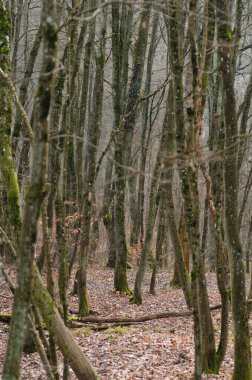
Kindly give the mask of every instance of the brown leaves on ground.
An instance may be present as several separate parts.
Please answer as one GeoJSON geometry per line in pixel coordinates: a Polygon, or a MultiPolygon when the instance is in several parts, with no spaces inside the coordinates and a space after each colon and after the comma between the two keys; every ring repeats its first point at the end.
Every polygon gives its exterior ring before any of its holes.
{"type": "MultiPolygon", "coordinates": [[[[89,325],[72,331],[76,339],[97,371],[102,380],[188,380],[192,378],[194,362],[194,348],[191,317],[155,320],[128,326],[118,326],[99,331],[92,331],[89,325]]],[[[113,271],[107,268],[97,269],[90,268],[88,278],[90,307],[98,317],[133,317],[160,312],[187,310],[181,289],[173,289],[169,287],[170,276],[166,273],[159,273],[157,281],[156,296],[149,295],[148,291],[150,279],[150,274],[148,274],[144,283],[143,304],[139,306],[130,304],[128,297],[122,297],[113,291],[113,271]]],[[[21,379],[46,379],[38,354],[23,355],[22,364],[22,372],[21,379]]],[[[232,340],[230,336],[227,354],[219,375],[204,375],[203,380],[226,380],[231,379],[233,362],[232,357],[232,340]]],[[[11,302],[9,291],[1,278],[1,307],[0,313],[10,312],[11,302]]],[[[220,302],[215,279],[215,274],[209,274],[208,279],[209,295],[211,306],[220,302]]],[[[1,343],[0,362],[2,366],[7,339],[8,328],[6,324],[0,323],[0,339],[1,343]]],[[[217,342],[220,328],[220,312],[216,310],[213,314],[217,342]]],[[[78,302],[76,297],[69,297],[70,303],[70,310],[78,310],[78,302]]],[[[129,270],[129,284],[133,287],[135,274],[133,270],[129,270]]],[[[59,369],[62,374],[62,358],[59,352],[59,369]]],[[[70,368],[70,380],[76,379],[70,368]]]]}

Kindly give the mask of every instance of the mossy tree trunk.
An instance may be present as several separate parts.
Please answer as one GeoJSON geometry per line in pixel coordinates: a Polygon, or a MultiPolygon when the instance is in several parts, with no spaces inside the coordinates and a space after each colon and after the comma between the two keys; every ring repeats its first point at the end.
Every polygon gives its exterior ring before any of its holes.
{"type": "MultiPolygon", "coordinates": [[[[11,141],[12,115],[12,106],[11,95],[9,94],[7,84],[1,76],[0,81],[1,83],[0,88],[0,98],[3,100],[0,108],[0,164],[2,175],[6,189],[7,195],[8,207],[10,223],[13,230],[16,243],[18,243],[19,239],[21,224],[21,216],[19,196],[19,189],[12,156],[11,141]]],[[[0,5],[0,67],[10,78],[11,74],[10,53],[10,38],[11,32],[10,17],[6,8],[5,1],[1,0],[0,5]]]]}
{"type": "MultiPolygon", "coordinates": [[[[209,173],[206,177],[207,185],[207,194],[209,206],[209,210],[211,214],[211,221],[212,229],[215,241],[215,252],[216,272],[218,288],[221,296],[222,309],[221,310],[221,331],[219,345],[216,354],[216,373],[219,369],[226,354],[228,335],[229,303],[229,291],[230,285],[228,261],[225,247],[223,229],[224,190],[223,165],[223,161],[217,161],[215,162],[211,162],[209,168],[209,173]]],[[[221,112],[221,94],[219,82],[219,73],[211,81],[209,85],[210,89],[209,116],[209,147],[212,152],[221,152],[224,148],[224,126],[222,118],[217,117],[221,112]]]]}
{"type": "Polygon", "coordinates": [[[123,106],[125,100],[129,73],[129,55],[131,40],[133,16],[133,8],[129,8],[124,3],[120,13],[120,7],[113,5],[112,10],[112,35],[113,81],[113,105],[114,115],[113,126],[110,138],[110,147],[109,151],[110,155],[107,159],[104,192],[102,215],[104,224],[107,232],[109,244],[109,255],[107,265],[114,268],[116,263],[116,252],[117,250],[115,232],[115,167],[114,162],[116,137],[118,132],[118,126],[122,120],[123,106]]]}
{"type": "Polygon", "coordinates": [[[97,153],[100,136],[102,117],[102,106],[103,102],[104,80],[105,50],[106,38],[105,40],[106,28],[106,22],[107,20],[105,10],[100,17],[100,42],[96,56],[96,71],[93,92],[93,101],[92,110],[89,121],[87,140],[87,150],[85,160],[85,167],[84,172],[85,176],[84,193],[82,201],[83,222],[81,238],[79,250],[79,273],[78,284],[79,306],[79,313],[81,317],[87,316],[89,314],[89,310],[87,292],[87,270],[89,247],[90,245],[91,231],[92,211],[94,195],[94,187],[96,176],[96,163],[97,153]]]}
{"type": "MultiPolygon", "coordinates": [[[[75,373],[78,379],[87,380],[92,380],[97,378],[95,372],[83,353],[74,340],[72,336],[65,326],[50,295],[44,286],[37,267],[33,262],[33,253],[36,236],[37,221],[40,207],[44,194],[44,190],[46,166],[47,137],[48,133],[47,128],[47,120],[50,103],[51,89],[51,83],[53,76],[55,61],[56,39],[56,35],[54,27],[54,2],[48,2],[44,1],[43,6],[42,21],[45,41],[44,46],[45,52],[39,84],[39,90],[37,95],[35,107],[37,111],[34,121],[34,151],[31,184],[28,190],[25,206],[23,221],[18,252],[19,258],[18,288],[15,294],[14,309],[10,334],[3,374],[3,379],[18,379],[19,366],[23,343],[26,317],[28,306],[31,299],[30,295],[32,290],[33,299],[39,308],[45,323],[50,333],[55,335],[59,346],[64,356],[69,362],[75,373]],[[33,272],[33,286],[31,290],[31,274],[32,274],[33,272]],[[25,269],[24,274],[22,269],[25,269]]],[[[6,15],[3,2],[1,0],[0,5],[1,15],[6,15]]]]}
{"type": "Polygon", "coordinates": [[[218,373],[219,369],[216,362],[215,335],[213,323],[210,309],[208,293],[206,282],[205,271],[205,255],[207,238],[208,230],[208,199],[207,196],[205,200],[204,217],[202,236],[202,239],[199,258],[198,263],[198,270],[199,274],[198,279],[198,303],[200,320],[201,338],[202,367],[203,373],[218,373]]]}
{"type": "MultiPolygon", "coordinates": [[[[97,21],[96,18],[88,24],[89,31],[87,41],[84,47],[84,62],[82,83],[81,87],[80,104],[79,108],[78,121],[75,127],[75,132],[78,137],[76,141],[75,154],[75,166],[77,186],[77,199],[79,208],[79,212],[81,213],[82,197],[84,181],[83,174],[84,167],[83,166],[84,158],[83,160],[84,154],[83,150],[84,146],[84,134],[87,129],[88,121],[87,117],[88,105],[88,94],[92,61],[92,58],[94,46],[94,42],[96,30],[96,25],[97,21]]],[[[89,4],[91,8],[95,7],[96,2],[94,0],[90,0],[89,4]]],[[[82,30],[83,35],[85,30],[82,30]]],[[[81,37],[81,33],[79,39],[79,41],[81,37]]]]}
{"type": "Polygon", "coordinates": [[[232,312],[234,331],[234,365],[233,380],[251,380],[251,362],[250,339],[248,323],[248,312],[246,302],[245,273],[243,262],[242,248],[239,234],[238,213],[238,190],[239,186],[238,171],[238,151],[236,142],[238,131],[237,125],[236,104],[236,99],[234,87],[234,66],[232,61],[234,54],[234,43],[232,35],[232,18],[230,6],[228,1],[222,2],[217,0],[218,44],[219,48],[218,51],[223,90],[223,105],[225,132],[224,190],[225,219],[225,229],[228,251],[231,277],[232,312]]]}
{"type": "Polygon", "coordinates": [[[39,273],[36,267],[34,267],[33,296],[35,302],[39,309],[43,319],[49,331],[50,332],[55,335],[57,343],[63,355],[67,360],[72,369],[79,380],[96,380],[97,376],[93,368],[79,346],[76,343],[72,335],[65,325],[59,313],[55,304],[43,284],[39,273]]]}
{"type": "MultiPolygon", "coordinates": [[[[45,188],[47,167],[48,133],[48,125],[47,118],[49,112],[53,77],[57,47],[57,36],[55,32],[55,3],[44,1],[43,6],[41,20],[44,38],[44,58],[40,75],[37,96],[35,100],[33,124],[34,134],[31,181],[26,196],[23,221],[22,225],[18,250],[18,263],[17,286],[14,297],[13,313],[3,371],[3,379],[17,379],[19,375],[20,362],[24,339],[28,308],[31,301],[32,280],[34,249],[34,245],[36,241],[37,222],[40,213],[40,209],[45,193],[45,188]]],[[[1,8],[4,13],[4,6],[2,2],[1,8]]],[[[6,39],[8,36],[8,28],[6,31],[6,39]]],[[[7,14],[4,14],[6,20],[7,14]]]]}
{"type": "MultiPolygon", "coordinates": [[[[215,337],[206,284],[204,261],[202,257],[205,243],[205,236],[203,236],[202,243],[202,247],[200,247],[200,228],[199,224],[200,214],[198,180],[199,176],[198,169],[199,165],[198,162],[200,154],[200,147],[199,143],[202,130],[202,118],[204,110],[206,89],[204,83],[206,79],[205,72],[208,68],[209,58],[207,61],[207,49],[209,42],[209,26],[208,24],[209,12],[208,2],[204,2],[201,43],[199,47],[196,38],[196,27],[197,23],[196,14],[198,4],[197,0],[190,2],[190,9],[188,33],[190,51],[192,91],[192,108],[187,105],[187,112],[190,130],[188,131],[187,146],[188,151],[191,152],[191,164],[187,171],[188,173],[188,183],[183,190],[185,202],[186,220],[193,266],[191,275],[192,279],[193,306],[195,311],[194,318],[195,359],[195,370],[194,379],[201,379],[201,372],[212,373],[216,372],[215,337]],[[196,53],[200,49],[199,54],[196,53]]],[[[204,224],[203,233],[207,234],[207,220],[204,220],[204,224]]],[[[207,211],[207,199],[205,202],[205,219],[207,211]]]]}
{"type": "Polygon", "coordinates": [[[158,270],[158,269],[162,267],[165,260],[164,261],[164,256],[167,256],[167,248],[166,244],[167,232],[167,220],[165,216],[166,212],[164,205],[164,197],[161,198],[159,194],[160,199],[159,204],[158,226],[156,244],[156,254],[153,261],[152,268],[152,274],[150,284],[150,294],[156,295],[155,294],[156,278],[158,270]]]}
{"type": "MultiPolygon", "coordinates": [[[[132,221],[132,227],[130,241],[130,245],[134,247],[139,241],[142,246],[144,233],[144,219],[145,179],[145,175],[147,156],[153,124],[149,118],[149,113],[150,99],[148,96],[151,90],[151,85],[153,65],[157,43],[157,36],[159,21],[159,14],[155,13],[153,17],[153,22],[150,43],[147,60],[145,84],[144,89],[144,97],[148,98],[143,102],[142,111],[142,120],[141,143],[140,168],[138,183],[137,201],[132,202],[132,209],[131,213],[132,221]]],[[[137,193],[130,192],[130,197],[135,199],[137,193]]]]}
{"type": "Polygon", "coordinates": [[[123,75],[126,70],[127,73],[128,57],[128,51],[126,48],[126,54],[123,54],[123,37],[128,37],[124,35],[128,25],[125,22],[125,15],[129,14],[129,22],[131,22],[132,11],[128,12],[126,7],[123,4],[120,16],[120,8],[119,4],[112,4],[112,42],[113,64],[113,83],[112,87],[113,95],[114,123],[114,127],[116,131],[115,140],[115,187],[114,210],[114,229],[116,253],[116,260],[114,274],[114,288],[122,293],[130,294],[127,278],[127,259],[128,253],[126,241],[125,224],[125,212],[124,208],[125,196],[126,180],[125,176],[126,174],[124,166],[124,133],[122,119],[123,109],[122,105],[124,100],[123,96],[127,83],[123,75]]]}
{"type": "MultiPolygon", "coordinates": [[[[179,225],[179,229],[178,230],[181,242],[181,244],[183,252],[184,260],[187,271],[189,272],[190,251],[188,237],[185,220],[184,211],[182,206],[181,212],[179,225]]],[[[170,282],[170,286],[174,287],[180,287],[181,285],[179,278],[178,268],[177,267],[176,261],[175,260],[174,267],[174,274],[172,279],[170,282]]]]}
{"type": "MultiPolygon", "coordinates": [[[[169,49],[169,56],[173,81],[174,115],[175,115],[174,126],[175,130],[170,131],[173,143],[170,147],[170,156],[174,151],[175,147],[174,145],[176,142],[176,152],[183,160],[183,156],[185,153],[186,144],[185,135],[186,133],[185,126],[184,88],[182,79],[183,73],[184,58],[182,49],[184,37],[181,25],[183,24],[182,3],[179,1],[174,0],[171,3],[165,14],[165,22],[167,30],[169,49]]],[[[173,163],[168,161],[167,166],[169,169],[166,174],[167,188],[169,196],[167,200],[168,210],[168,218],[171,236],[175,253],[175,258],[180,279],[187,304],[190,308],[192,305],[192,301],[191,284],[188,277],[188,273],[185,267],[184,257],[181,242],[176,223],[176,216],[174,208],[174,204],[172,195],[173,167],[173,163]]],[[[184,201],[184,207],[186,207],[188,187],[187,168],[182,163],[179,167],[181,182],[181,190],[184,201]]],[[[186,220],[187,229],[188,228],[188,224],[186,220]]],[[[185,213],[187,213],[186,208],[185,209],[185,213]]]]}
{"type": "MultiPolygon", "coordinates": [[[[116,256],[116,251],[114,231],[114,193],[113,170],[113,161],[111,157],[108,157],[107,159],[105,179],[103,205],[101,213],[103,221],[104,226],[105,226],[108,238],[109,251],[106,266],[111,268],[115,268],[116,256]]],[[[112,155],[112,150],[111,153],[112,155]]]]}
{"type": "MultiPolygon", "coordinates": [[[[64,126],[64,122],[59,126],[63,97],[63,92],[66,75],[65,65],[68,42],[67,42],[62,56],[60,60],[61,67],[60,68],[55,79],[55,86],[53,96],[51,102],[49,124],[50,122],[50,137],[52,137],[49,146],[49,150],[48,181],[50,185],[47,196],[47,200],[42,211],[43,224],[46,228],[45,235],[45,240],[43,244],[43,249],[46,250],[45,256],[47,279],[47,288],[49,293],[53,300],[55,296],[54,285],[54,281],[52,267],[53,262],[52,253],[52,243],[53,223],[56,197],[59,181],[61,168],[60,165],[60,153],[63,148],[64,141],[61,137],[57,138],[56,135],[61,133],[64,126]]],[[[56,342],[55,334],[51,331],[49,332],[50,357],[49,355],[50,362],[54,371],[54,375],[56,379],[58,378],[57,369],[56,342]]]]}
{"type": "MultiPolygon", "coordinates": [[[[133,56],[133,65],[132,74],[126,99],[124,111],[124,120],[120,123],[122,108],[118,99],[118,104],[114,104],[115,116],[118,121],[117,123],[119,131],[115,150],[116,168],[115,166],[116,180],[115,224],[115,229],[117,252],[117,256],[115,272],[115,288],[120,291],[129,293],[128,285],[126,283],[127,255],[127,249],[125,229],[125,218],[124,203],[126,188],[126,180],[127,172],[126,167],[131,163],[131,148],[137,113],[137,104],[139,100],[143,74],[145,54],[148,40],[148,32],[150,17],[150,5],[145,1],[143,10],[141,15],[139,28],[133,56]],[[124,278],[123,283],[120,281],[124,278]],[[122,274],[122,279],[119,278],[122,274]],[[121,225],[117,225],[119,222],[121,225]]],[[[114,89],[116,94],[120,94],[120,100],[122,94],[120,89],[121,69],[121,61],[115,62],[116,58],[114,54],[113,59],[113,64],[115,63],[114,89]],[[118,82],[115,81],[118,77],[118,82]]],[[[119,40],[114,43],[118,45],[118,54],[122,48],[122,41],[119,40]]],[[[119,30],[115,22],[115,27],[119,30]]]]}
{"type": "MultiPolygon", "coordinates": [[[[135,279],[134,294],[133,298],[131,302],[137,304],[142,304],[142,285],[148,262],[148,258],[149,256],[154,229],[159,201],[158,196],[158,192],[160,184],[161,168],[161,164],[164,154],[164,144],[161,142],[157,157],[152,179],[151,184],[150,193],[149,206],[147,218],[146,223],[146,230],[140,261],[136,277],[135,279]]],[[[164,138],[161,139],[164,140],[164,138]]]]}
{"type": "Polygon", "coordinates": [[[174,84],[173,81],[170,85],[167,101],[167,118],[166,123],[168,123],[168,129],[166,135],[166,155],[164,173],[162,190],[161,199],[164,197],[164,205],[167,210],[167,219],[174,251],[175,255],[175,259],[178,271],[179,278],[183,291],[188,308],[192,308],[192,303],[191,284],[188,271],[185,264],[182,244],[179,233],[176,221],[176,216],[175,207],[173,199],[173,186],[174,164],[171,158],[174,154],[175,146],[176,125],[175,120],[175,107],[174,90],[173,88],[174,84]]]}
{"type": "MultiPolygon", "coordinates": [[[[188,234],[189,248],[192,259],[191,286],[192,303],[194,310],[195,369],[194,379],[201,379],[202,369],[202,350],[203,346],[210,348],[205,354],[215,356],[210,353],[215,353],[214,339],[211,348],[203,335],[203,329],[206,333],[206,328],[212,330],[211,325],[211,316],[209,316],[209,307],[206,309],[207,313],[202,313],[200,306],[203,303],[208,306],[207,291],[205,287],[203,264],[200,255],[199,208],[198,177],[199,138],[201,133],[202,125],[201,120],[204,108],[204,72],[206,65],[206,56],[208,36],[208,5],[205,1],[203,10],[204,14],[202,25],[202,35],[200,52],[197,56],[197,51],[199,47],[196,41],[196,21],[197,1],[190,1],[190,12],[188,18],[188,40],[190,51],[190,60],[188,66],[188,79],[190,83],[192,91],[186,102],[184,100],[184,91],[182,78],[183,70],[183,53],[181,49],[183,38],[183,31],[177,27],[176,22],[181,22],[182,13],[180,1],[172,1],[170,5],[169,12],[170,20],[166,20],[167,25],[170,50],[171,69],[173,74],[174,86],[176,129],[177,152],[183,160],[183,155],[187,154],[190,161],[190,166],[184,162],[180,166],[181,190],[184,202],[186,228],[188,234]],[[184,116],[187,110],[187,118],[184,116]]],[[[171,230],[176,232],[176,226],[171,230]]],[[[173,234],[173,239],[176,235],[177,234],[173,234]]],[[[179,241],[178,237],[175,241],[179,241]]]]}

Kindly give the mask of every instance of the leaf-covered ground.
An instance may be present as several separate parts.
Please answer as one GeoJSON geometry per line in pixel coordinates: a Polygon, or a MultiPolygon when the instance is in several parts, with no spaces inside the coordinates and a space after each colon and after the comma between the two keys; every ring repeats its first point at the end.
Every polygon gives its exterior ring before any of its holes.
{"type": "MultiPolygon", "coordinates": [[[[88,326],[78,329],[72,329],[74,336],[97,371],[101,379],[106,380],[186,380],[192,378],[194,349],[192,330],[192,317],[187,317],[154,320],[125,327],[116,327],[96,332],[92,331],[88,326]]],[[[130,304],[129,299],[113,292],[113,272],[109,269],[97,269],[90,269],[88,278],[90,307],[97,317],[133,317],[160,312],[187,310],[181,289],[170,289],[169,284],[170,277],[165,273],[159,273],[157,281],[156,296],[150,296],[148,291],[150,277],[148,273],[144,284],[143,305],[139,306],[130,304]]],[[[21,380],[33,379],[44,380],[46,377],[38,354],[23,355],[21,380]]],[[[227,354],[219,375],[204,375],[203,379],[231,379],[233,363],[232,356],[232,332],[230,327],[230,333],[227,354]]],[[[11,308],[11,296],[1,277],[0,281],[1,291],[1,313],[10,312],[11,308]]],[[[219,297],[214,274],[208,274],[208,285],[211,305],[219,303],[219,297]]],[[[0,364],[2,369],[9,325],[0,322],[0,340],[1,344],[0,357],[0,364]]],[[[215,310],[213,314],[217,343],[220,326],[220,312],[215,310]]],[[[70,310],[78,310],[77,298],[69,296],[70,310]]],[[[129,282],[133,289],[135,271],[129,270],[129,282]]],[[[59,352],[59,368],[62,373],[62,358],[59,352]]],[[[70,380],[77,379],[70,369],[70,380]]]]}

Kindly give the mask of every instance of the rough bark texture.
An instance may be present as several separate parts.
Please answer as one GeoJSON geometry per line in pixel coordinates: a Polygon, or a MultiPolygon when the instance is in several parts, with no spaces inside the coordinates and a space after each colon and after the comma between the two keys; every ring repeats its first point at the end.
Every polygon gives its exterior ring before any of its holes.
{"type": "Polygon", "coordinates": [[[37,95],[35,102],[35,109],[33,122],[34,136],[31,181],[26,196],[23,221],[21,230],[18,254],[18,265],[17,286],[14,297],[13,315],[8,342],[7,351],[4,364],[3,375],[3,380],[19,378],[19,372],[21,356],[24,341],[24,337],[28,307],[31,300],[31,290],[34,248],[36,240],[37,222],[45,190],[47,163],[47,152],[48,126],[47,119],[50,106],[51,90],[57,45],[57,37],[55,33],[54,16],[55,18],[55,5],[53,1],[49,3],[44,1],[41,20],[44,34],[44,58],[41,71],[37,95]]]}
{"type": "Polygon", "coordinates": [[[238,133],[236,111],[236,103],[234,87],[234,76],[232,60],[234,53],[234,42],[232,36],[230,7],[228,1],[221,2],[217,0],[218,18],[218,37],[220,68],[222,77],[223,93],[224,122],[225,126],[225,150],[224,173],[225,195],[225,228],[230,265],[231,277],[232,312],[234,331],[234,365],[233,380],[251,380],[251,363],[250,340],[248,322],[248,315],[246,303],[245,274],[242,251],[239,233],[238,214],[238,201],[237,197],[238,193],[238,161],[237,163],[238,152],[237,145],[233,144],[236,140],[238,133]]]}
{"type": "MultiPolygon", "coordinates": [[[[125,73],[127,76],[128,68],[128,62],[129,36],[125,35],[128,26],[124,23],[123,14],[125,14],[127,8],[123,7],[121,18],[118,4],[113,4],[112,9],[112,41],[113,63],[113,84],[112,88],[113,92],[114,126],[116,131],[115,144],[115,189],[114,212],[114,227],[116,254],[116,259],[114,275],[114,288],[122,293],[131,294],[128,284],[127,277],[127,259],[128,253],[126,241],[125,220],[124,206],[126,183],[125,173],[124,148],[124,130],[122,121],[124,96],[126,95],[127,77],[125,79],[125,73]],[[123,54],[123,38],[127,38],[127,48],[123,54]]],[[[129,15],[129,21],[130,23],[132,13],[130,10],[129,15]]]]}
{"type": "Polygon", "coordinates": [[[80,257],[79,266],[80,270],[79,275],[79,310],[80,316],[88,315],[89,312],[87,294],[87,286],[86,282],[88,258],[91,234],[92,207],[92,202],[94,198],[94,185],[96,177],[96,158],[100,135],[102,116],[102,109],[104,82],[105,46],[106,20],[105,14],[103,14],[103,19],[100,20],[101,24],[100,37],[100,44],[96,59],[96,70],[93,93],[93,104],[89,122],[89,127],[87,139],[88,143],[86,151],[85,169],[84,170],[86,182],[84,186],[84,193],[82,201],[83,219],[83,227],[79,251],[80,257]]]}
{"type": "MultiPolygon", "coordinates": [[[[19,195],[19,189],[12,156],[11,143],[12,112],[12,103],[10,94],[8,92],[7,84],[1,76],[0,81],[0,96],[1,100],[0,115],[0,165],[7,193],[9,217],[15,235],[16,243],[18,242],[21,225],[21,217],[19,195]]],[[[10,56],[10,28],[11,28],[9,15],[5,6],[5,2],[2,0],[0,2],[0,67],[9,77],[11,73],[10,56]]]]}

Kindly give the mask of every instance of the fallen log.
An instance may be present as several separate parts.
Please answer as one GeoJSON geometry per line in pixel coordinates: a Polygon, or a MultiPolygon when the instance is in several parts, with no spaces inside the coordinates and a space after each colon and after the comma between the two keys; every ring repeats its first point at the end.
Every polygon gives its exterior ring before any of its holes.
{"type": "MultiPolygon", "coordinates": [[[[79,328],[83,326],[87,323],[100,324],[113,324],[113,326],[120,325],[130,325],[136,323],[140,323],[157,319],[163,319],[181,317],[189,317],[193,315],[193,310],[187,310],[189,311],[170,312],[166,312],[147,315],[132,318],[128,317],[112,317],[108,318],[90,317],[86,317],[81,319],[77,317],[69,317],[69,327],[75,328],[79,328]]],[[[0,314],[0,322],[9,323],[11,318],[11,314],[0,314]]],[[[91,329],[95,331],[104,330],[106,329],[106,327],[100,326],[90,326],[91,329]]],[[[210,306],[210,310],[212,311],[221,310],[221,304],[210,306]]],[[[248,304],[252,304],[252,299],[248,299],[247,302],[248,304]]],[[[74,312],[71,313],[75,314],[74,312]]]]}
{"type": "MultiPolygon", "coordinates": [[[[75,321],[79,323],[85,324],[86,323],[95,323],[99,324],[108,323],[133,323],[144,322],[157,319],[175,318],[178,317],[188,317],[193,315],[193,310],[187,310],[189,311],[169,312],[158,313],[131,318],[129,317],[120,317],[116,318],[114,317],[109,318],[89,317],[81,318],[83,319],[77,318],[70,318],[73,322],[75,321]]],[[[220,304],[210,307],[211,312],[212,311],[221,309],[221,304],[220,304]]]]}
{"type": "Polygon", "coordinates": [[[68,325],[69,328],[76,329],[74,328],[79,329],[87,327],[91,330],[97,332],[106,330],[117,327],[122,327],[127,326],[138,325],[138,322],[121,322],[110,324],[103,325],[101,324],[88,324],[81,322],[70,321],[68,325]]]}
{"type": "MultiPolygon", "coordinates": [[[[109,317],[101,318],[93,316],[85,317],[81,319],[77,317],[70,318],[71,321],[81,323],[83,324],[88,323],[104,324],[105,323],[111,324],[112,323],[139,323],[157,319],[161,319],[181,317],[189,317],[193,315],[194,311],[192,310],[186,310],[184,311],[172,312],[168,312],[158,313],[131,318],[129,317],[109,317]]],[[[217,304],[210,307],[210,311],[220,310],[222,306],[221,304],[217,304]]],[[[248,299],[246,304],[252,304],[252,299],[248,299]]],[[[76,311],[76,313],[72,311],[72,314],[78,314],[76,311]]]]}
{"type": "MultiPolygon", "coordinates": [[[[75,327],[75,323],[76,321],[76,326],[80,327],[86,323],[91,323],[102,324],[106,323],[111,324],[117,324],[115,323],[126,324],[139,323],[157,319],[162,319],[174,317],[174,318],[179,317],[188,317],[193,315],[192,309],[187,311],[171,312],[166,312],[147,315],[142,316],[133,318],[125,317],[121,317],[101,318],[92,316],[90,317],[86,317],[81,319],[77,317],[69,317],[69,323],[70,327],[75,327]]],[[[0,314],[0,321],[9,323],[11,318],[11,314],[0,314]]],[[[212,311],[221,309],[221,304],[217,305],[213,306],[209,309],[212,311]]]]}

